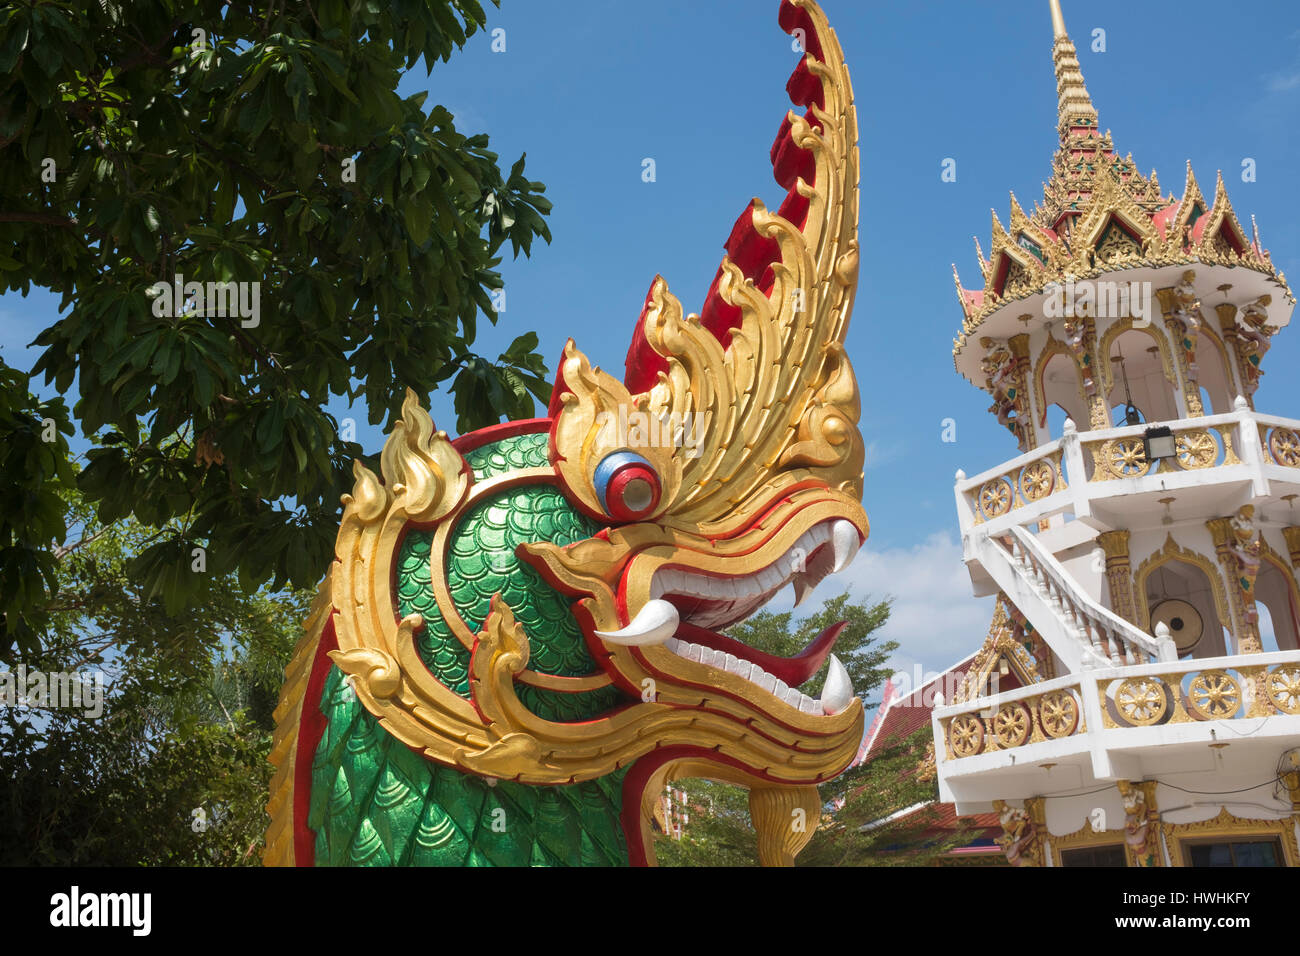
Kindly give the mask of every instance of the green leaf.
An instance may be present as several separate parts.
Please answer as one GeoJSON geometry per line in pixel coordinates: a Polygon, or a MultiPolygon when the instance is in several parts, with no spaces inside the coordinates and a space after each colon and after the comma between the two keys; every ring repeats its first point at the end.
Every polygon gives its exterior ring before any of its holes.
{"type": "Polygon", "coordinates": [[[26,48],[29,34],[29,25],[20,19],[19,11],[15,11],[9,22],[5,27],[4,37],[0,44],[0,73],[7,74],[11,73],[17,63],[18,59],[26,48]]]}

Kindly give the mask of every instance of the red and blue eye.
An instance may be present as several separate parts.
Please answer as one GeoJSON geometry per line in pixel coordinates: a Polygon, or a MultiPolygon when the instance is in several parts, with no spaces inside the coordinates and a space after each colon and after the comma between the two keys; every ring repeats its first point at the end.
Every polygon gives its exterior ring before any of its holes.
{"type": "Polygon", "coordinates": [[[652,465],[643,457],[627,450],[608,454],[595,469],[593,484],[607,514],[616,520],[624,522],[638,521],[650,515],[659,504],[662,489],[658,475],[652,465]]]}

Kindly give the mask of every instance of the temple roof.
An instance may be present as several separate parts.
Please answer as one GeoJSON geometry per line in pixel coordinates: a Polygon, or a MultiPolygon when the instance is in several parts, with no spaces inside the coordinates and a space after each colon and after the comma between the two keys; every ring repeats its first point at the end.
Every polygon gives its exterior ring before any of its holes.
{"type": "Polygon", "coordinates": [[[1125,269],[1203,264],[1245,268],[1263,274],[1288,302],[1295,303],[1284,275],[1274,269],[1267,251],[1260,245],[1257,227],[1248,236],[1233,210],[1219,174],[1212,203],[1205,201],[1189,162],[1181,199],[1163,195],[1155,172],[1143,177],[1131,157],[1117,154],[1109,130],[1102,134],[1097,112],[1086,87],[1075,47],[1067,33],[1059,0],[1050,0],[1053,28],[1053,62],[1057,82],[1059,143],[1042,201],[1028,214],[1012,194],[1008,225],[992,213],[992,245],[987,259],[976,240],[976,250],[983,282],[978,288],[963,288],[954,264],[954,278],[964,316],[963,329],[953,345],[956,360],[987,318],[1013,303],[1040,294],[1049,284],[1084,280],[1125,269]]]}

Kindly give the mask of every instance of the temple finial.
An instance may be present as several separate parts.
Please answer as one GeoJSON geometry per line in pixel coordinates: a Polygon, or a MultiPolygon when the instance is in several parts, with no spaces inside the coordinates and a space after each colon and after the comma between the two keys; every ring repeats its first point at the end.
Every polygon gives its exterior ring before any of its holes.
{"type": "Polygon", "coordinates": [[[1068,37],[1062,11],[1059,0],[1050,0],[1051,13],[1053,24],[1054,38],[1059,39],[1068,37]]]}
{"type": "Polygon", "coordinates": [[[1085,135],[1095,136],[1097,129],[1097,113],[1091,102],[1081,71],[1076,50],[1066,31],[1059,0],[1050,0],[1054,33],[1053,56],[1058,89],[1058,107],[1060,130],[1062,144],[1085,130],[1085,135]]]}

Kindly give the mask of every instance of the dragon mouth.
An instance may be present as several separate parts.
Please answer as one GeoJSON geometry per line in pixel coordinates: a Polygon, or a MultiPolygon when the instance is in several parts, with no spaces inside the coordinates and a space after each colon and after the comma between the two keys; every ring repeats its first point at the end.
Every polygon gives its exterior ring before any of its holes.
{"type": "Polygon", "coordinates": [[[822,700],[816,700],[796,689],[818,672],[847,623],[841,621],[825,629],[797,657],[783,658],[765,653],[719,633],[705,630],[686,623],[679,625],[678,637],[667,639],[665,646],[680,657],[724,670],[741,677],[804,713],[821,714],[828,712],[825,692],[822,700]]]}
{"type": "Polygon", "coordinates": [[[711,574],[668,564],[655,570],[650,589],[650,599],[624,629],[595,634],[608,643],[642,646],[661,645],[684,660],[703,664],[740,676],[794,708],[808,714],[831,714],[841,712],[854,695],[846,670],[834,657],[821,700],[815,700],[797,689],[822,667],[845,625],[842,621],[825,629],[796,656],[785,658],[764,652],[720,633],[756,613],[787,586],[793,585],[797,604],[829,575],[844,570],[860,548],[862,539],[855,525],[841,518],[816,523],[771,564],[756,572],[739,575],[711,574]]]}

